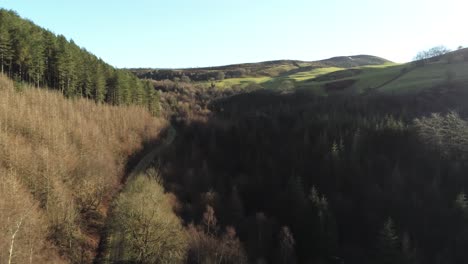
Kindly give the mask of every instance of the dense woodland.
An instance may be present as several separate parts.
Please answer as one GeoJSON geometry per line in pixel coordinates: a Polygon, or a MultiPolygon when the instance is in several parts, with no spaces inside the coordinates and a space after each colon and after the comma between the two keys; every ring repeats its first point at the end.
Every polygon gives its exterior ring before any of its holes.
{"type": "MultiPolygon", "coordinates": [[[[253,263],[466,263],[468,241],[468,201],[465,193],[468,187],[466,158],[468,153],[467,93],[461,84],[447,91],[446,87],[436,87],[416,96],[386,96],[316,97],[307,93],[279,94],[263,91],[216,100],[210,107],[212,114],[205,119],[187,119],[176,123],[178,136],[172,148],[156,161],[167,190],[176,194],[180,203],[176,211],[186,225],[201,226],[199,234],[210,235],[222,239],[228,229],[239,237],[242,247],[229,257],[225,256],[219,263],[239,263],[243,256],[253,263]]],[[[189,263],[208,263],[218,255],[223,246],[213,247],[203,239],[196,239],[188,253],[189,263]]]]}
{"type": "Polygon", "coordinates": [[[143,144],[155,140],[165,122],[154,117],[143,107],[133,106],[115,106],[100,104],[81,98],[71,100],[66,98],[58,92],[15,84],[4,76],[0,77],[0,263],[92,263],[109,208],[109,201],[118,190],[126,171],[126,165],[131,156],[143,148],[143,144]]]}
{"type": "Polygon", "coordinates": [[[116,69],[106,63],[99,58],[80,47],[71,40],[69,41],[62,35],[57,35],[36,25],[30,21],[20,18],[15,12],[0,9],[0,72],[18,81],[25,81],[40,86],[58,90],[68,97],[82,96],[100,102],[105,102],[113,104],[132,104],[145,105],[154,113],[159,112],[158,95],[149,82],[142,81],[128,71],[116,69]]]}

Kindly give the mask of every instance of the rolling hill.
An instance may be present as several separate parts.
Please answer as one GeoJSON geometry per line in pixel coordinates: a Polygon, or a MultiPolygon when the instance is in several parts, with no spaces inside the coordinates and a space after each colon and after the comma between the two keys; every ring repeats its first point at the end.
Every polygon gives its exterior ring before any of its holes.
{"type": "Polygon", "coordinates": [[[468,54],[468,49],[462,49],[440,56],[432,58],[422,65],[417,62],[413,62],[402,64],[397,64],[382,58],[368,55],[346,56],[334,57],[329,59],[311,62],[288,60],[283,60],[231,65],[218,67],[187,69],[131,69],[138,77],[156,80],[176,80],[176,82],[190,82],[204,88],[212,86],[222,90],[227,89],[244,90],[248,91],[260,89],[270,89],[284,92],[298,90],[310,92],[319,95],[323,95],[340,93],[347,94],[367,94],[376,92],[393,94],[398,93],[416,93],[431,88],[439,87],[448,83],[452,85],[465,83],[468,79],[468,54]]]}
{"type": "Polygon", "coordinates": [[[236,64],[224,66],[187,69],[130,69],[131,72],[135,73],[138,77],[156,80],[162,80],[167,79],[172,80],[185,76],[197,82],[225,79],[226,81],[219,84],[220,88],[226,85],[239,84],[248,82],[257,83],[262,83],[286,76],[289,76],[301,73],[309,73],[310,76],[316,76],[317,73],[332,71],[330,70],[373,65],[382,65],[393,64],[389,61],[378,57],[366,55],[358,55],[356,56],[345,56],[310,62],[295,60],[280,60],[255,63],[236,64]],[[222,72],[222,77],[219,76],[222,72]]]}

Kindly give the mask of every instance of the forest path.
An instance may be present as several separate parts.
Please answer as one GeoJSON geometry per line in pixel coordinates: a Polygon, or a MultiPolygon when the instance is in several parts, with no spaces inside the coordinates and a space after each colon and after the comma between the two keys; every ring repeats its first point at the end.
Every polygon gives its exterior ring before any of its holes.
{"type": "MultiPolygon", "coordinates": [[[[171,125],[167,130],[167,136],[163,139],[161,144],[154,148],[141,159],[138,162],[134,168],[128,173],[124,179],[123,184],[118,193],[113,198],[117,198],[119,194],[124,188],[126,184],[134,178],[143,174],[147,170],[151,163],[159,154],[172,144],[176,137],[177,133],[176,129],[171,125]]],[[[97,251],[96,256],[93,262],[94,264],[109,263],[113,263],[114,257],[119,255],[119,252],[112,252],[113,245],[117,243],[116,239],[113,239],[113,235],[109,233],[109,227],[111,223],[112,217],[112,213],[111,210],[108,214],[107,222],[100,238],[99,246],[97,251]]],[[[109,202],[112,204],[112,201],[109,202]]]]}
{"type": "Polygon", "coordinates": [[[128,181],[142,173],[145,172],[148,167],[151,163],[156,157],[158,155],[167,147],[170,146],[176,137],[177,132],[173,126],[170,126],[167,131],[167,133],[166,137],[159,146],[156,147],[142,158],[138,163],[128,175],[126,179],[126,181],[128,181]]]}

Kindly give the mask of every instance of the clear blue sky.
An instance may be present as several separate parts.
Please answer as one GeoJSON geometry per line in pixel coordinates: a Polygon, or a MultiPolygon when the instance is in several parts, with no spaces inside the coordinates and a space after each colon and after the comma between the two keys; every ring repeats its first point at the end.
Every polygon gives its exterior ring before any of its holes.
{"type": "Polygon", "coordinates": [[[383,57],[398,62],[410,61],[418,51],[438,45],[445,45],[453,50],[460,45],[468,45],[468,16],[466,12],[468,5],[462,0],[316,0],[171,0],[82,0],[78,1],[60,0],[0,0],[0,7],[17,11],[20,15],[55,33],[64,35],[116,67],[198,67],[281,59],[315,60],[341,55],[369,54],[383,57]]]}

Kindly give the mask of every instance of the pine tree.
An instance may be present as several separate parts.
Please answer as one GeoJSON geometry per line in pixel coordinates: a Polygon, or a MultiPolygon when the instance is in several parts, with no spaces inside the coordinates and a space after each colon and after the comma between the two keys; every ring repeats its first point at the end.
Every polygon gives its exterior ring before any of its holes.
{"type": "Polygon", "coordinates": [[[155,91],[153,85],[148,81],[144,81],[144,87],[146,102],[149,111],[154,115],[158,116],[160,113],[160,106],[159,101],[160,97],[159,92],[155,91]]]}
{"type": "Polygon", "coordinates": [[[244,216],[244,208],[243,203],[236,186],[235,185],[232,189],[230,200],[230,204],[231,220],[232,218],[234,224],[238,224],[238,223],[244,216]]]}
{"type": "Polygon", "coordinates": [[[57,89],[58,87],[56,72],[57,62],[57,54],[56,39],[55,35],[47,31],[43,33],[44,35],[44,42],[45,48],[44,52],[45,60],[45,77],[47,86],[51,88],[57,89]]]}
{"type": "Polygon", "coordinates": [[[299,210],[304,206],[306,199],[306,198],[303,187],[301,178],[299,177],[290,177],[287,186],[287,190],[286,190],[288,202],[290,202],[289,206],[293,206],[299,210]]]}
{"type": "Polygon", "coordinates": [[[292,233],[289,228],[290,227],[285,226],[283,227],[282,227],[279,234],[280,254],[280,262],[278,263],[285,264],[289,264],[296,263],[296,259],[294,247],[295,247],[295,241],[292,233]]]}
{"type": "Polygon", "coordinates": [[[315,186],[313,186],[309,195],[309,199],[312,205],[312,220],[309,224],[314,233],[314,242],[318,241],[318,243],[313,243],[310,248],[316,252],[325,256],[329,257],[335,254],[338,247],[337,243],[338,237],[336,223],[335,219],[329,208],[328,201],[324,194],[321,197],[315,186]]]}
{"type": "Polygon", "coordinates": [[[399,238],[396,232],[392,218],[388,218],[379,234],[378,245],[378,257],[377,259],[378,263],[387,264],[395,264],[400,263],[401,259],[401,253],[399,249],[399,238]]]}
{"type": "Polygon", "coordinates": [[[13,36],[12,43],[13,51],[14,49],[13,56],[13,61],[16,73],[16,75],[19,79],[24,80],[24,68],[29,58],[29,52],[27,44],[27,39],[28,39],[26,30],[20,30],[24,25],[21,20],[17,26],[13,28],[11,36],[13,36]]]}
{"type": "Polygon", "coordinates": [[[74,73],[75,67],[71,48],[68,44],[64,36],[59,36],[58,41],[57,64],[57,73],[58,81],[61,92],[68,96],[72,96],[75,95],[75,71],[74,73]]]}
{"type": "Polygon", "coordinates": [[[460,192],[457,196],[455,202],[455,208],[465,216],[468,216],[468,201],[465,193],[464,192],[460,192]]]}
{"type": "Polygon", "coordinates": [[[95,68],[94,74],[92,78],[92,84],[93,88],[92,89],[93,93],[92,96],[95,100],[97,102],[104,102],[106,94],[106,79],[104,73],[102,64],[98,62],[95,68]]]}
{"type": "Polygon", "coordinates": [[[34,30],[30,36],[31,42],[31,50],[30,48],[31,55],[31,59],[29,63],[28,70],[28,74],[31,80],[35,83],[36,87],[39,87],[45,73],[46,63],[45,54],[45,50],[43,37],[40,31],[34,30]]]}
{"type": "Polygon", "coordinates": [[[94,98],[93,93],[93,82],[92,75],[96,73],[93,68],[93,61],[91,55],[86,52],[85,50],[81,50],[78,60],[77,70],[78,74],[78,93],[82,96],[88,98],[94,98]]]}
{"type": "Polygon", "coordinates": [[[7,66],[11,67],[9,63],[7,62],[11,61],[11,60],[13,56],[12,52],[10,35],[7,29],[3,23],[4,22],[0,20],[0,60],[1,74],[5,73],[5,66],[7,66]]]}

